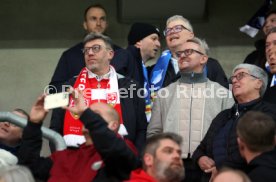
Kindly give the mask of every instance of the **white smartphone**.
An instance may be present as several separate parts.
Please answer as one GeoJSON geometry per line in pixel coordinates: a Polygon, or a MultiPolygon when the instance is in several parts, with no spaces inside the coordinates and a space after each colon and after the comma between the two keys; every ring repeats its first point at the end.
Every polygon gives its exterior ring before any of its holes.
{"type": "Polygon", "coordinates": [[[69,102],[69,93],[67,92],[63,92],[61,93],[51,94],[46,96],[44,102],[44,109],[52,109],[65,106],[68,106],[69,102]]]}

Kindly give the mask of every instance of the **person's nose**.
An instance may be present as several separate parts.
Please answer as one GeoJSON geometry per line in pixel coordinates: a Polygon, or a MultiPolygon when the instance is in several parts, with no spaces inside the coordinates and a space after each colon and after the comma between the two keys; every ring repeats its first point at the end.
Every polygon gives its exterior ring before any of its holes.
{"type": "Polygon", "coordinates": [[[174,151],[173,154],[173,158],[178,160],[179,159],[181,158],[181,155],[178,151],[174,151]]]}
{"type": "Polygon", "coordinates": [[[236,76],[234,77],[233,77],[231,81],[232,83],[233,84],[237,82],[238,80],[236,76]]]}
{"type": "Polygon", "coordinates": [[[188,57],[183,51],[180,55],[179,60],[181,59],[182,61],[183,59],[188,57]]]}
{"type": "Polygon", "coordinates": [[[161,44],[159,40],[156,41],[156,45],[159,49],[161,46],[161,44]]]}
{"type": "Polygon", "coordinates": [[[100,26],[101,24],[101,20],[99,18],[96,22],[97,26],[100,26]]]}
{"type": "Polygon", "coordinates": [[[10,122],[3,122],[3,125],[7,127],[10,127],[10,122]]]}
{"type": "Polygon", "coordinates": [[[276,57],[276,56],[274,52],[269,52],[268,56],[269,60],[267,61],[274,60],[276,57]]]}

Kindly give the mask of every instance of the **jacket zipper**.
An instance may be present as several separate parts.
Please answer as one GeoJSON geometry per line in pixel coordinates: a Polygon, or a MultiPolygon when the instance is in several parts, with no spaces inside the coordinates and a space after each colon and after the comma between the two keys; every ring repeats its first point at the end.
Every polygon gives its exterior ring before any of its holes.
{"type": "MultiPolygon", "coordinates": [[[[190,115],[189,130],[189,138],[188,153],[188,157],[186,158],[190,158],[191,152],[190,153],[191,147],[191,131],[192,117],[192,112],[193,98],[194,87],[194,83],[192,83],[191,93],[190,108],[190,115]]],[[[194,76],[193,72],[192,74],[192,78],[194,76]]]]}

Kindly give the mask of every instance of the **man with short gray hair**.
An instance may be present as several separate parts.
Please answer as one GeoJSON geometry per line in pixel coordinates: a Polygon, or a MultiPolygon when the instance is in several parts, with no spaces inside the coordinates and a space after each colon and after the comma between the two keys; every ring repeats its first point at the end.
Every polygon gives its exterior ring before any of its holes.
{"type": "Polygon", "coordinates": [[[208,59],[208,44],[203,40],[195,37],[184,42],[175,50],[175,54],[178,58],[178,63],[181,77],[175,82],[166,87],[161,89],[157,92],[157,96],[153,104],[152,117],[148,126],[147,133],[147,137],[150,137],[156,134],[164,132],[173,132],[182,136],[184,140],[182,147],[182,159],[184,160],[186,173],[186,177],[185,181],[197,181],[195,178],[199,176],[193,172],[196,170],[192,163],[191,156],[198,145],[203,138],[207,131],[211,122],[218,113],[225,109],[229,108],[234,104],[230,91],[216,82],[210,81],[203,72],[204,67],[208,59]],[[167,93],[167,96],[162,94],[167,93]]]}
{"type": "Polygon", "coordinates": [[[245,69],[249,71],[247,72],[252,75],[252,76],[261,80],[262,81],[262,85],[261,88],[259,88],[260,95],[261,97],[265,95],[264,94],[266,90],[268,82],[268,76],[266,72],[262,69],[254,65],[248,64],[240,64],[238,65],[233,69],[232,74],[234,74],[237,70],[241,69],[245,69]]]}
{"type": "MultiPolygon", "coordinates": [[[[168,50],[163,51],[162,55],[157,61],[155,65],[149,68],[150,72],[150,77],[151,85],[154,86],[154,91],[156,92],[160,89],[167,86],[171,83],[175,81],[180,77],[179,72],[178,61],[177,63],[178,58],[176,54],[177,48],[189,39],[191,39],[195,36],[193,30],[192,26],[187,19],[180,15],[175,15],[168,18],[166,23],[166,27],[163,33],[165,37],[168,50]]],[[[226,88],[229,88],[228,81],[223,69],[217,60],[209,58],[205,65],[203,71],[211,81],[217,82],[226,88]]]]}
{"type": "Polygon", "coordinates": [[[263,69],[257,66],[249,64],[239,64],[233,69],[233,73],[229,80],[232,84],[232,93],[235,99],[235,104],[229,109],[221,111],[213,120],[206,134],[195,151],[192,157],[194,161],[195,161],[203,172],[202,181],[209,181],[210,177],[215,176],[217,171],[223,167],[229,167],[246,171],[246,163],[240,154],[238,148],[236,127],[241,117],[250,111],[259,111],[267,114],[276,119],[275,105],[270,104],[263,101],[262,97],[266,87],[267,81],[267,76],[263,69]]]}

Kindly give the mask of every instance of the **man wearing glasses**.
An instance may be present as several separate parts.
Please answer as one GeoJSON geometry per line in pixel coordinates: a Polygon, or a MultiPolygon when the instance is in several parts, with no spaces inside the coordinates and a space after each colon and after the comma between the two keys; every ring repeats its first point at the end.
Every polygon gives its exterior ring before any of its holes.
{"type": "Polygon", "coordinates": [[[179,134],[183,139],[183,145],[181,146],[182,154],[182,159],[184,160],[186,177],[184,182],[199,181],[200,171],[193,164],[191,157],[194,151],[206,133],[212,121],[218,113],[225,109],[230,108],[233,104],[233,99],[230,92],[225,88],[216,82],[210,81],[203,72],[204,67],[208,59],[208,46],[205,41],[199,39],[195,37],[194,38],[187,40],[175,49],[175,56],[177,56],[180,75],[180,78],[175,82],[166,87],[159,90],[155,101],[153,105],[152,116],[147,131],[147,137],[150,137],[158,133],[167,132],[173,132],[179,134]]]}
{"type": "Polygon", "coordinates": [[[276,119],[276,115],[275,106],[268,104],[261,100],[265,92],[267,85],[267,75],[263,69],[257,66],[249,64],[239,64],[234,69],[230,78],[230,82],[232,83],[232,92],[236,102],[232,107],[221,112],[214,118],[204,138],[195,151],[192,157],[201,169],[203,173],[203,181],[209,181],[209,178],[214,176],[219,169],[223,166],[242,170],[246,170],[246,161],[241,157],[238,146],[236,128],[237,124],[242,116],[249,111],[259,111],[267,114],[276,119]]]}
{"type": "MultiPolygon", "coordinates": [[[[120,123],[119,134],[123,135],[134,143],[140,153],[145,143],[147,123],[145,113],[145,106],[144,99],[138,97],[137,92],[137,83],[130,79],[116,73],[115,69],[109,64],[114,54],[110,38],[101,34],[91,33],[86,36],[83,42],[84,46],[83,51],[86,67],[83,68],[77,78],[70,81],[70,85],[83,91],[85,96],[87,105],[89,106],[94,103],[99,102],[107,103],[116,109],[120,116],[120,123]],[[120,91],[124,92],[122,96],[120,91]]],[[[85,142],[84,137],[81,132],[81,123],[79,120],[79,116],[62,109],[56,109],[53,111],[50,128],[63,135],[67,146],[76,147],[85,142]]],[[[74,103],[71,97],[69,103],[69,107],[74,107],[74,103]]]]}
{"type": "MultiPolygon", "coordinates": [[[[175,15],[167,19],[166,27],[164,31],[164,35],[166,39],[167,46],[169,50],[164,51],[154,66],[150,68],[152,70],[150,76],[150,82],[154,87],[154,91],[158,91],[161,88],[165,87],[179,78],[178,70],[179,72],[177,61],[176,52],[176,48],[188,40],[194,37],[193,29],[189,21],[182,16],[178,15],[175,15]]],[[[217,82],[226,88],[229,88],[227,78],[222,68],[219,63],[215,59],[209,58],[205,67],[204,68],[204,72],[210,80],[217,82]]]]}

